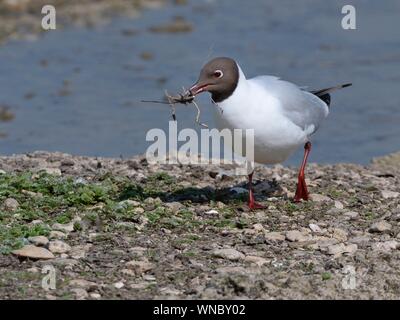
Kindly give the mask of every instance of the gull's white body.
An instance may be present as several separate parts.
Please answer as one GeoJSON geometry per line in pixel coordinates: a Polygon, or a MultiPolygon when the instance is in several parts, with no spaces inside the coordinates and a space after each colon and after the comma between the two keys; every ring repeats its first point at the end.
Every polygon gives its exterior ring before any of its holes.
{"type": "Polygon", "coordinates": [[[220,130],[226,128],[231,130],[236,129],[254,129],[254,160],[259,163],[272,164],[283,162],[300,146],[302,146],[309,140],[309,136],[316,131],[322,121],[329,113],[328,107],[321,99],[291,83],[272,76],[260,76],[247,80],[239,66],[239,79],[238,84],[232,95],[223,101],[218,103],[215,109],[215,115],[217,126],[220,130]]]}

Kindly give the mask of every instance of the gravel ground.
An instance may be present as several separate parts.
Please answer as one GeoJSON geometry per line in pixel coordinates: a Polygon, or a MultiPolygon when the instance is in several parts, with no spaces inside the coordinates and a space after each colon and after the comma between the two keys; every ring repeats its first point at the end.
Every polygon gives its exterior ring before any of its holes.
{"type": "Polygon", "coordinates": [[[368,166],[349,164],[323,165],[311,164],[307,170],[308,184],[314,200],[294,205],[292,199],[296,181],[296,169],[280,166],[256,168],[255,194],[268,209],[249,212],[245,204],[245,177],[234,176],[230,167],[205,166],[151,165],[142,157],[115,159],[79,157],[58,153],[36,152],[31,154],[0,158],[0,297],[4,299],[153,299],[157,298],[198,299],[224,299],[228,298],[255,299],[400,299],[399,249],[400,245],[400,154],[376,159],[368,166]],[[46,291],[41,286],[45,264],[56,269],[56,289],[46,291]]]}

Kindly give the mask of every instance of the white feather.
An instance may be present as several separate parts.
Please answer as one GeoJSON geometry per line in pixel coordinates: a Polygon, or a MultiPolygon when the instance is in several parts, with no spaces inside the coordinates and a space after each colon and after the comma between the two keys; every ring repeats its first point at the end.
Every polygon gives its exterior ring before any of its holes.
{"type": "Polygon", "coordinates": [[[309,140],[310,135],[316,131],[322,121],[329,113],[328,106],[319,98],[291,83],[272,76],[261,76],[250,79],[246,79],[239,65],[239,79],[237,87],[231,96],[219,103],[215,109],[216,122],[219,129],[254,129],[255,137],[255,162],[270,164],[283,162],[300,146],[309,140]]]}

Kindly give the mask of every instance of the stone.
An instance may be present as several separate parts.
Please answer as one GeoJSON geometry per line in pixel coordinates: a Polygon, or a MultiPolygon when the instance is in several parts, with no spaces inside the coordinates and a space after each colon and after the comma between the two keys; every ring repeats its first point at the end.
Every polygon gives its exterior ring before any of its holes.
{"type": "Polygon", "coordinates": [[[9,211],[15,211],[19,208],[19,204],[17,200],[13,198],[6,198],[8,199],[4,200],[3,205],[4,210],[9,211]]]}
{"type": "Polygon", "coordinates": [[[62,174],[61,170],[58,168],[53,168],[47,167],[45,168],[44,168],[40,171],[43,171],[50,175],[59,176],[63,175],[62,174]]]}
{"type": "Polygon", "coordinates": [[[185,206],[179,202],[169,202],[165,203],[166,204],[164,205],[168,208],[173,212],[177,212],[183,209],[184,207],[185,209],[185,206]]]}
{"type": "Polygon", "coordinates": [[[133,247],[129,249],[129,252],[138,256],[142,256],[146,253],[147,249],[143,247],[135,246],[137,247],[133,247]]]}
{"type": "Polygon", "coordinates": [[[254,264],[260,267],[268,263],[269,261],[261,257],[257,256],[246,256],[244,260],[247,262],[254,264]]]}
{"type": "Polygon", "coordinates": [[[90,249],[92,246],[92,244],[88,244],[84,245],[77,245],[72,247],[69,253],[70,257],[74,259],[80,259],[85,258],[87,253],[90,249]]]}
{"type": "Polygon", "coordinates": [[[70,251],[71,249],[71,247],[66,243],[60,240],[53,240],[51,241],[50,241],[48,246],[49,250],[53,253],[66,253],[70,251]]]}
{"type": "Polygon", "coordinates": [[[33,245],[26,245],[20,249],[12,251],[13,254],[22,257],[34,259],[53,259],[54,257],[53,253],[46,249],[45,248],[37,247],[33,245]]]}
{"type": "Polygon", "coordinates": [[[209,215],[217,215],[220,213],[216,210],[214,209],[210,209],[212,210],[209,210],[205,212],[204,213],[204,214],[209,215]]]}
{"type": "Polygon", "coordinates": [[[70,292],[74,293],[76,299],[79,300],[83,300],[87,298],[88,298],[89,295],[87,291],[81,288],[75,288],[70,290],[72,291],[70,292]]]}
{"type": "MultiPolygon", "coordinates": [[[[55,266],[68,268],[72,268],[72,267],[77,265],[78,263],[78,261],[74,259],[64,258],[59,257],[51,260],[51,264],[55,266]]],[[[39,261],[41,266],[48,264],[48,261],[39,261]]]]}
{"type": "Polygon", "coordinates": [[[121,273],[124,275],[128,276],[133,277],[137,276],[136,272],[134,270],[128,269],[123,269],[122,268],[121,273]]]}
{"type": "Polygon", "coordinates": [[[60,231],[51,231],[49,235],[49,238],[52,239],[66,239],[67,237],[67,236],[64,232],[60,231]]]}
{"type": "Polygon", "coordinates": [[[347,231],[344,230],[339,228],[333,228],[332,231],[332,237],[342,242],[348,241],[347,240],[347,235],[348,235],[347,231]]]}
{"type": "Polygon", "coordinates": [[[355,236],[357,237],[350,238],[349,241],[351,243],[356,244],[361,247],[366,246],[370,243],[371,240],[370,237],[366,236],[355,236]]]}
{"type": "Polygon", "coordinates": [[[334,202],[334,207],[340,210],[344,209],[344,206],[340,201],[336,200],[334,202]]]}
{"type": "Polygon", "coordinates": [[[71,223],[65,224],[56,223],[52,225],[52,229],[57,231],[61,231],[67,233],[72,232],[74,229],[74,224],[72,221],[71,223]]]}
{"type": "Polygon", "coordinates": [[[29,223],[32,225],[44,224],[43,223],[43,221],[39,219],[34,219],[36,220],[33,220],[29,223]]]}
{"type": "Polygon", "coordinates": [[[33,273],[39,273],[39,269],[36,267],[30,267],[32,268],[28,268],[27,271],[33,273]]]}
{"type": "Polygon", "coordinates": [[[301,232],[297,230],[290,230],[292,231],[287,231],[285,235],[286,236],[286,240],[293,242],[302,242],[307,241],[309,240],[309,236],[304,234],[301,232]]]}
{"type": "Polygon", "coordinates": [[[266,232],[264,235],[266,240],[271,241],[284,241],[285,239],[285,235],[279,232],[266,232]]]}
{"type": "Polygon", "coordinates": [[[373,244],[372,246],[373,250],[378,251],[384,251],[389,252],[387,251],[395,250],[399,248],[399,242],[394,240],[388,240],[390,241],[378,242],[373,244]]]}
{"type": "Polygon", "coordinates": [[[155,266],[151,263],[147,261],[135,260],[134,260],[127,262],[125,265],[127,268],[132,270],[136,273],[134,274],[140,275],[149,271],[153,269],[154,267],[155,266]]]}
{"type": "Polygon", "coordinates": [[[39,246],[45,246],[49,243],[49,239],[47,237],[43,236],[32,236],[34,237],[29,237],[28,240],[30,242],[34,245],[39,246]]]}
{"type": "Polygon", "coordinates": [[[371,232],[381,233],[383,232],[390,231],[392,227],[388,222],[381,220],[383,221],[376,222],[372,224],[369,230],[371,232]]]}
{"type": "Polygon", "coordinates": [[[309,227],[311,230],[312,231],[316,233],[320,233],[322,231],[320,227],[316,224],[311,223],[310,225],[309,223],[309,227]]]}
{"type": "Polygon", "coordinates": [[[90,293],[90,297],[94,299],[101,299],[101,295],[98,293],[90,293]]]}
{"type": "Polygon", "coordinates": [[[133,200],[128,199],[126,200],[120,201],[117,205],[117,209],[124,209],[130,207],[138,207],[142,204],[140,202],[133,200]]]}
{"type": "Polygon", "coordinates": [[[257,231],[264,231],[264,228],[262,224],[258,223],[257,223],[253,225],[253,229],[257,231]]]}
{"type": "Polygon", "coordinates": [[[388,190],[382,190],[381,193],[382,197],[385,199],[398,198],[400,195],[400,193],[398,192],[396,192],[388,190]]]}
{"type": "Polygon", "coordinates": [[[73,287],[77,287],[82,288],[88,291],[92,291],[97,289],[98,287],[98,286],[95,282],[84,280],[86,279],[74,279],[69,282],[69,285],[73,287]]]}
{"type": "Polygon", "coordinates": [[[124,287],[124,283],[120,281],[116,283],[114,283],[114,287],[118,289],[120,289],[124,287]]]}
{"type": "Polygon", "coordinates": [[[356,219],[359,215],[359,213],[354,211],[348,211],[344,213],[343,214],[343,215],[350,218],[351,219],[356,219]]]}
{"type": "Polygon", "coordinates": [[[328,249],[327,253],[330,255],[336,255],[336,256],[340,255],[344,253],[349,253],[351,254],[355,252],[358,248],[356,244],[344,245],[346,244],[340,243],[338,244],[332,245],[328,247],[328,249]]]}
{"type": "Polygon", "coordinates": [[[225,248],[223,249],[215,249],[212,253],[212,255],[216,257],[233,261],[243,260],[245,256],[244,255],[244,254],[240,252],[235,249],[231,248],[225,248]]]}
{"type": "Polygon", "coordinates": [[[310,194],[310,197],[312,201],[317,202],[329,202],[333,200],[328,197],[324,195],[316,194],[310,194]]]}

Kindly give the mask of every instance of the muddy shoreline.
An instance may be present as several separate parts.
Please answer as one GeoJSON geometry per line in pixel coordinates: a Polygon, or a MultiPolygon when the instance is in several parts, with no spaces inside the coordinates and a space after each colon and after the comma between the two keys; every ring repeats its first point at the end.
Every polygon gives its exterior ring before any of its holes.
{"type": "Polygon", "coordinates": [[[399,154],[376,159],[368,166],[349,164],[322,165],[311,164],[306,172],[313,201],[297,204],[292,202],[297,173],[297,169],[280,166],[256,168],[255,194],[268,209],[249,212],[245,204],[246,178],[233,175],[230,167],[151,165],[141,156],[125,159],[80,157],[59,153],[37,152],[31,154],[0,158],[0,202],[1,212],[0,297],[4,299],[153,299],[162,298],[193,299],[233,298],[252,299],[398,299],[400,295],[399,283],[400,231],[400,177],[399,154]],[[53,265],[57,271],[55,290],[45,291],[41,286],[43,265],[53,265]],[[26,258],[34,246],[49,255],[41,258],[26,258]],[[14,251],[25,247],[25,252],[14,251]]]}
{"type": "Polygon", "coordinates": [[[110,22],[112,18],[121,17],[137,17],[143,9],[159,8],[165,5],[167,1],[163,0],[103,0],[94,2],[89,0],[49,0],[6,0],[0,2],[0,44],[8,40],[30,40],[35,39],[44,31],[41,27],[41,19],[45,16],[41,14],[42,7],[46,5],[52,5],[56,8],[57,16],[57,28],[63,29],[67,26],[94,27],[93,26],[110,22]]]}

